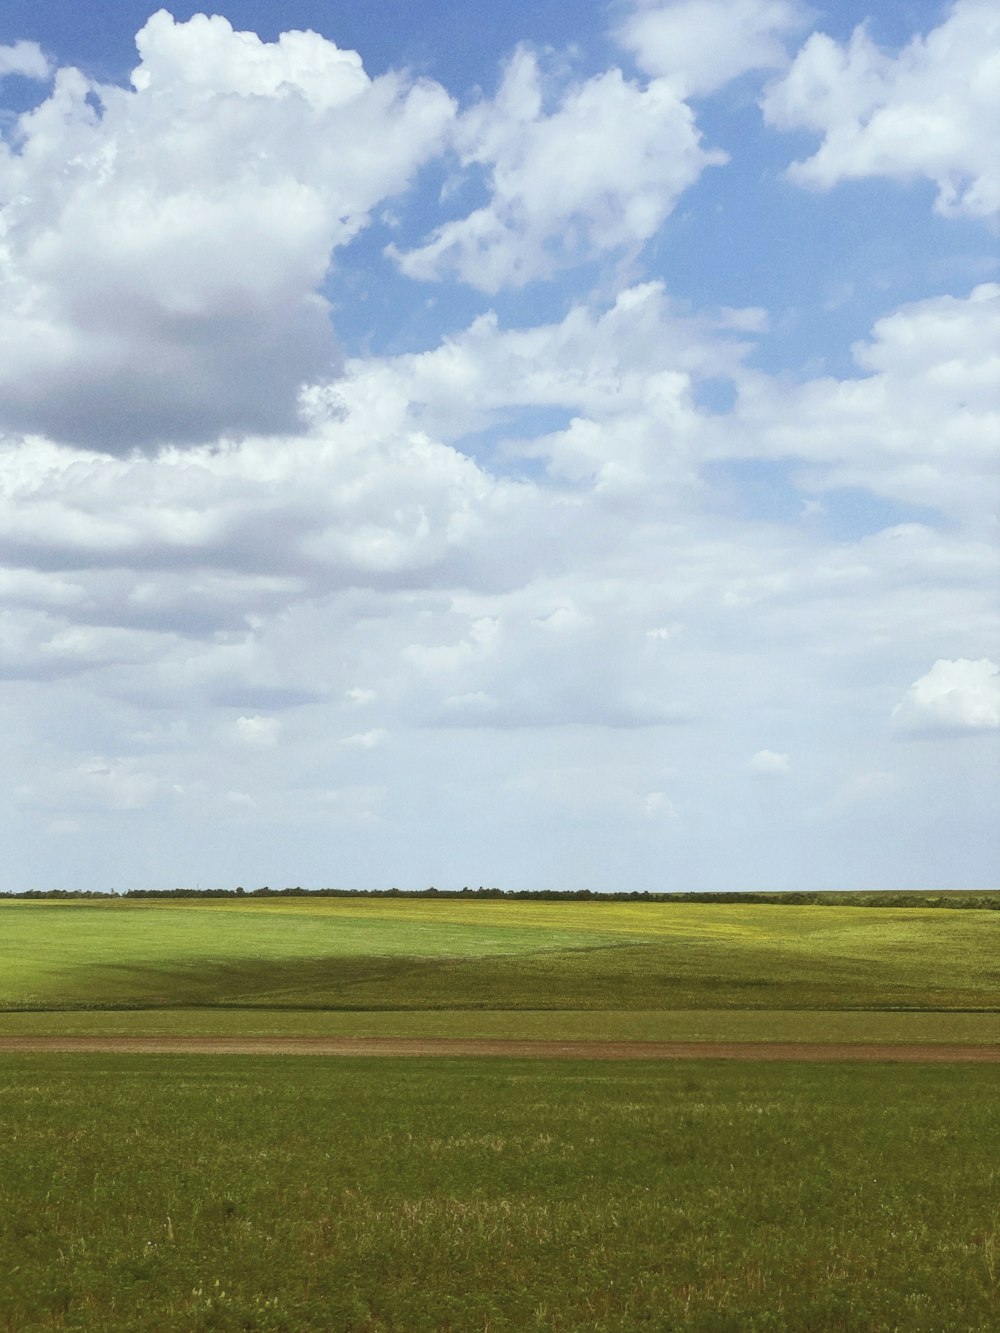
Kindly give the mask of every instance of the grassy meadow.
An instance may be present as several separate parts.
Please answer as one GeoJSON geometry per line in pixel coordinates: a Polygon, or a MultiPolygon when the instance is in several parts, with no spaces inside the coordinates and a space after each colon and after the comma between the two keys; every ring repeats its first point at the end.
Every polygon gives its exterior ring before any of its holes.
{"type": "Polygon", "coordinates": [[[7,1013],[146,1010],[199,1011],[210,1026],[223,1011],[278,1011],[310,1032],[313,1013],[358,1014],[385,1033],[388,1014],[439,1013],[437,1036],[452,1023],[465,1035],[489,1013],[507,1036],[535,1027],[579,1036],[614,1023],[613,1015],[648,1015],[635,1023],[647,1032],[664,1022],[647,1016],[697,1012],[940,1012],[996,1014],[1000,1009],[1000,912],[746,904],[488,901],[474,900],[286,898],[201,900],[0,901],[0,1031],[7,1013]]]}
{"type": "MultiPolygon", "coordinates": [[[[0,1051],[0,1331],[19,1333],[64,1329],[149,1333],[255,1330],[261,1333],[518,1333],[522,1330],[920,1330],[988,1330],[1000,1325],[1000,1065],[781,1064],[487,1059],[125,1054],[0,1051]]],[[[813,905],[266,898],[0,902],[0,1036],[287,1035],[977,1044],[1000,1042],[1000,912],[813,905]]]]}
{"type": "Polygon", "coordinates": [[[0,1091],[0,1326],[9,1330],[198,1331],[202,1330],[475,1331],[676,1329],[727,1330],[959,1330],[996,1328],[1000,1312],[1000,1067],[666,1064],[455,1060],[323,1060],[295,1057],[17,1055],[4,1059],[0,1091]]]}

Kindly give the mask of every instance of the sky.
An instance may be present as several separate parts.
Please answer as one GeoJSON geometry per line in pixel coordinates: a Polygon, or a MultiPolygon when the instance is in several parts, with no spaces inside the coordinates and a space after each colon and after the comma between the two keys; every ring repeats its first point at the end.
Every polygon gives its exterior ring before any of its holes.
{"type": "Polygon", "coordinates": [[[222,0],[217,14],[93,0],[4,0],[0,29],[0,890],[207,887],[520,888],[668,891],[996,887],[1000,882],[1000,671],[998,522],[1000,427],[1000,12],[994,0],[824,0],[509,0],[486,11],[477,0],[222,0]]]}

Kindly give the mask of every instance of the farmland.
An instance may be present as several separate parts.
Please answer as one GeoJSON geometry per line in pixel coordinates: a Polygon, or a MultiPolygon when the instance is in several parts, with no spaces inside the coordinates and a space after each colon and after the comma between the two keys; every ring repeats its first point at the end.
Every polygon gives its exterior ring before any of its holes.
{"type": "Polygon", "coordinates": [[[1000,1047],[1000,912],[811,905],[299,899],[0,901],[0,1328],[16,1329],[341,1331],[355,1333],[595,1329],[992,1329],[1000,1318],[1000,1065],[665,1060],[271,1055],[121,1053],[116,1040],[267,1041],[277,1051],[320,1039],[541,1041],[635,1043],[877,1043],[983,1051],[1000,1047]],[[104,1046],[88,1054],[10,1049],[12,1044],[65,1038],[104,1046]]]}

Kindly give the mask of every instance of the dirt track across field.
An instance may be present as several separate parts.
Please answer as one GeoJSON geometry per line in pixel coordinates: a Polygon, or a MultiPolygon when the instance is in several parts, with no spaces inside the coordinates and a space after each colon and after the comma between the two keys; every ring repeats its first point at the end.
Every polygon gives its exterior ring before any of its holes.
{"type": "Polygon", "coordinates": [[[701,1060],[845,1062],[964,1063],[1000,1063],[1000,1045],[749,1042],[688,1042],[402,1038],[370,1038],[291,1036],[234,1037],[149,1035],[139,1036],[0,1036],[0,1052],[58,1052],[142,1054],[277,1055],[420,1057],[438,1056],[610,1060],[701,1060]]]}

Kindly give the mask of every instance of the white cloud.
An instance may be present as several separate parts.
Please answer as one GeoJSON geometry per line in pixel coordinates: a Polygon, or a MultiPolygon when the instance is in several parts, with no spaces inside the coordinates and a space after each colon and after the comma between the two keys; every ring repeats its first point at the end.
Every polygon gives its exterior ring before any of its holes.
{"type": "Polygon", "coordinates": [[[646,631],[646,635],[647,639],[665,642],[675,637],[684,628],[680,625],[675,624],[666,626],[657,626],[646,631]]]}
{"type": "MultiPolygon", "coordinates": [[[[937,478],[924,481],[935,502],[957,485],[981,502],[986,487],[969,479],[958,402],[975,409],[977,375],[985,405],[989,378],[973,361],[989,344],[981,317],[990,301],[938,300],[896,313],[861,355],[891,389],[872,389],[851,429],[837,413],[867,381],[818,381],[799,390],[740,369],[739,351],[706,320],[677,318],[658,283],[628,289],[605,312],[579,305],[561,323],[507,331],[488,319],[425,354],[351,365],[336,390],[315,393],[307,436],[247,441],[238,449],[167,451],[154,459],[119,460],[46,446],[0,451],[0,532],[8,558],[38,568],[15,586],[24,605],[7,613],[3,670],[21,679],[100,673],[100,688],[170,700],[178,691],[256,716],[321,700],[331,711],[324,734],[366,735],[356,710],[378,696],[379,726],[516,727],[580,724],[641,728],[720,708],[710,687],[715,645],[775,638],[767,653],[900,638],[899,656],[926,649],[917,629],[930,615],[941,626],[982,625],[991,572],[987,548],[913,525],[860,544],[826,545],[805,528],[721,524],[697,511],[706,498],[698,463],[723,442],[775,454],[800,450],[820,477],[851,465],[859,485],[881,484],[883,466],[901,467],[949,431],[937,478]],[[419,423],[460,432],[520,405],[565,407],[571,424],[523,444],[549,465],[547,479],[506,482],[417,427],[419,423]],[[726,367],[746,389],[736,418],[710,418],[694,406],[691,384],[705,367],[726,367]],[[49,570],[73,567],[72,596],[49,570]]],[[[301,744],[285,732],[281,752],[301,744]]]]}
{"type": "Polygon", "coordinates": [[[94,84],[72,67],[59,70],[51,96],[19,121],[13,149],[0,142],[0,260],[0,429],[34,431],[116,453],[164,442],[212,441],[220,434],[294,429],[299,391],[305,381],[331,374],[337,365],[327,302],[317,294],[333,250],[358,235],[376,204],[406,187],[418,166],[439,149],[454,107],[440,86],[391,74],[371,80],[357,56],[312,33],[287,33],[270,45],[204,14],[179,24],[161,9],[137,37],[141,58],[131,90],[94,84]]]}
{"type": "Polygon", "coordinates": [[[491,202],[465,217],[443,224],[424,245],[409,251],[389,247],[405,274],[425,281],[451,275],[488,293],[522,285],[609,250],[643,244],[657,231],[683,191],[693,184],[706,166],[725,162],[726,154],[703,149],[692,112],[667,80],[653,80],[644,89],[613,68],[565,92],[557,108],[547,115],[543,103],[542,77],[535,54],[522,47],[509,63],[496,99],[468,110],[455,125],[455,145],[464,167],[481,166],[489,172],[491,202]]]}
{"type": "Polygon", "coordinates": [[[18,791],[22,803],[29,807],[80,810],[136,811],[147,807],[156,795],[160,785],[158,777],[154,773],[144,770],[135,760],[125,757],[108,758],[96,756],[82,761],[67,769],[57,769],[46,774],[44,783],[26,784],[18,791]]]}
{"type": "Polygon", "coordinates": [[[903,729],[915,733],[988,731],[1000,728],[1000,666],[988,659],[938,659],[929,672],[913,683],[893,711],[893,721],[903,729]]]}
{"type": "Polygon", "coordinates": [[[278,718],[258,715],[238,717],[233,725],[233,734],[240,743],[254,749],[272,749],[277,745],[281,730],[281,723],[278,718]]]}
{"type": "MultiPolygon", "coordinates": [[[[329,588],[377,577],[382,588],[427,578],[451,562],[451,578],[476,580],[477,548],[524,523],[533,503],[528,488],[495,480],[472,461],[414,429],[403,414],[390,423],[367,399],[367,385],[347,382],[329,414],[316,409],[302,438],[247,439],[239,449],[168,451],[156,459],[115,460],[48,446],[0,448],[0,556],[28,569],[8,580],[15,600],[68,615],[105,617],[140,628],[193,632],[246,630],[248,620],[329,588]],[[48,571],[73,568],[73,582],[48,571]],[[131,578],[108,571],[111,565],[132,570],[131,578]]],[[[94,631],[89,642],[111,644],[111,630],[94,631]]]]}
{"type": "Polygon", "coordinates": [[[733,330],[734,332],[758,334],[768,332],[770,325],[770,316],[766,309],[758,307],[734,308],[724,307],[719,312],[718,324],[720,328],[733,330]]]}
{"type": "Polygon", "coordinates": [[[376,700],[378,696],[376,691],[368,688],[355,686],[346,691],[345,696],[346,700],[352,705],[356,707],[362,707],[376,700]]]}
{"type": "Polygon", "coordinates": [[[542,615],[534,617],[532,623],[548,633],[563,635],[569,635],[592,628],[594,623],[593,618],[579,611],[577,607],[571,603],[557,606],[551,610],[545,611],[542,615]]]}
{"type": "Polygon", "coordinates": [[[82,602],[86,597],[86,590],[80,583],[70,580],[64,575],[27,569],[0,569],[0,599],[5,605],[68,606],[82,602]]]}
{"type": "Polygon", "coordinates": [[[814,465],[807,480],[810,489],[864,487],[907,503],[942,509],[977,524],[991,524],[996,500],[996,444],[1000,429],[1000,284],[982,284],[965,297],[937,296],[905,306],[877,321],[870,341],[855,345],[854,354],[862,376],[843,379],[823,377],[796,387],[748,374],[742,377],[737,415],[743,429],[726,431],[723,448],[803,459],[814,465]]]}
{"type": "Polygon", "coordinates": [[[782,68],[788,61],[782,38],[803,26],[802,10],[795,0],[665,0],[644,0],[622,26],[617,36],[623,47],[633,52],[642,70],[670,80],[682,97],[709,95],[743,73],[754,70],[782,68]]]}
{"type": "Polygon", "coordinates": [[[1000,12],[994,0],[957,0],[945,21],[924,37],[917,37],[895,57],[877,47],[862,25],[844,46],[821,32],[811,35],[786,75],[769,89],[762,103],[766,120],[781,129],[810,129],[824,136],[822,145],[812,157],[794,164],[788,171],[793,181],[824,190],[842,180],[881,176],[902,180],[925,178],[937,185],[936,211],[948,216],[995,217],[1000,211],[1000,160],[997,153],[997,133],[1000,120],[1000,12]]]}
{"type": "Polygon", "coordinates": [[[166,646],[166,639],[156,634],[117,625],[96,625],[74,621],[74,615],[86,616],[89,609],[86,605],[19,607],[16,603],[8,608],[0,606],[0,676],[15,679],[51,679],[69,678],[113,665],[138,667],[157,658],[166,646]]]}
{"type": "Polygon", "coordinates": [[[650,819],[675,819],[679,816],[676,807],[666,794],[660,791],[653,791],[648,793],[642,798],[641,805],[642,813],[650,819]]]}
{"type": "Polygon", "coordinates": [[[363,733],[359,733],[341,738],[340,745],[350,748],[369,750],[381,745],[388,735],[386,729],[376,728],[363,733]]]}
{"type": "MultiPolygon", "coordinates": [[[[630,415],[652,424],[657,439],[680,437],[699,427],[691,398],[694,381],[709,377],[730,378],[737,374],[750,343],[728,335],[733,311],[713,316],[680,313],[660,282],[647,282],[620,290],[606,308],[580,301],[557,323],[503,329],[495,313],[485,314],[429,351],[348,368],[357,379],[352,392],[379,405],[381,429],[386,428],[386,412],[407,413],[430,433],[448,440],[509,420],[513,408],[562,408],[569,419],[624,422],[630,415]]],[[[612,462],[619,450],[605,442],[601,462],[612,462]]],[[[538,453],[537,431],[523,444],[526,452],[538,453]]],[[[542,448],[555,444],[555,431],[542,448]]]]}
{"type": "Polygon", "coordinates": [[[230,790],[225,793],[225,799],[227,803],[234,807],[249,810],[255,810],[258,808],[257,803],[250,794],[240,791],[234,790],[230,790]]]}
{"type": "Polygon", "coordinates": [[[747,766],[749,771],[754,774],[764,776],[782,776],[788,774],[791,769],[790,755],[786,753],[773,751],[768,749],[763,749],[754,753],[747,766]]]}
{"type": "Polygon", "coordinates": [[[0,80],[9,75],[18,75],[36,80],[44,80],[49,77],[50,69],[49,62],[37,43],[20,39],[12,44],[0,44],[0,80]]]}

